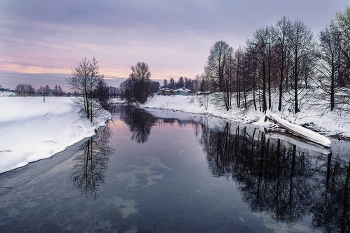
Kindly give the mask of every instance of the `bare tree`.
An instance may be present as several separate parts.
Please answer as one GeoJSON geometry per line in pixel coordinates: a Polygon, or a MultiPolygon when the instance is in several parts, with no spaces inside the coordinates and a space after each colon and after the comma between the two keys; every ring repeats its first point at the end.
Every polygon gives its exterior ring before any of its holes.
{"type": "Polygon", "coordinates": [[[235,82],[236,88],[236,99],[237,107],[240,107],[241,95],[241,90],[242,92],[241,85],[241,84],[243,80],[243,74],[244,56],[244,52],[242,47],[240,46],[236,51],[234,55],[234,59],[233,63],[234,69],[234,73],[236,80],[236,84],[235,82]]]}
{"type": "Polygon", "coordinates": [[[110,95],[110,91],[108,86],[104,80],[102,79],[101,79],[98,84],[93,93],[93,97],[97,100],[104,109],[109,110],[110,108],[109,99],[110,95]]]}
{"type": "Polygon", "coordinates": [[[79,105],[83,108],[86,114],[87,118],[92,122],[94,117],[98,116],[101,107],[97,100],[93,97],[93,93],[96,88],[101,80],[103,79],[103,75],[99,74],[99,69],[98,62],[95,57],[90,61],[85,57],[77,64],[79,65],[72,70],[72,75],[66,78],[66,81],[69,85],[72,91],[76,92],[80,94],[80,96],[75,98],[74,102],[79,105]]]}
{"type": "Polygon", "coordinates": [[[223,89],[224,87],[223,98],[226,110],[228,111],[231,107],[231,103],[233,90],[234,68],[234,60],[232,48],[229,48],[228,54],[226,58],[225,59],[225,71],[223,79],[224,80],[223,85],[224,83],[223,89]]]}
{"type": "MultiPolygon", "coordinates": [[[[350,70],[350,8],[348,5],[343,12],[337,12],[335,15],[335,19],[332,23],[331,25],[336,32],[339,33],[340,39],[340,48],[343,55],[345,59],[343,59],[344,64],[346,68],[346,70],[350,70]]],[[[343,80],[344,78],[344,83],[342,83],[342,86],[346,86],[350,84],[349,72],[345,72],[348,73],[344,75],[343,80]]]]}
{"type": "Polygon", "coordinates": [[[43,102],[45,102],[45,97],[49,95],[51,91],[51,90],[48,85],[44,86],[41,86],[37,89],[37,93],[43,96],[43,102]]]}
{"type": "Polygon", "coordinates": [[[181,88],[185,86],[185,82],[183,77],[181,76],[176,84],[175,83],[176,88],[181,88]]]}
{"type": "Polygon", "coordinates": [[[349,111],[350,96],[350,92],[348,88],[350,85],[350,8],[348,5],[343,12],[337,12],[335,15],[335,20],[331,22],[331,26],[336,32],[340,38],[340,54],[342,58],[340,66],[338,68],[338,73],[337,82],[338,88],[342,88],[345,93],[338,101],[347,108],[342,107],[343,110],[347,109],[349,111]]]}
{"type": "Polygon", "coordinates": [[[287,57],[288,43],[288,39],[289,31],[291,27],[291,22],[285,16],[281,19],[276,22],[277,43],[275,48],[275,52],[278,58],[278,69],[280,78],[279,81],[279,97],[278,110],[281,111],[282,107],[283,85],[284,79],[286,75],[286,65],[287,57]]]}
{"type": "Polygon", "coordinates": [[[170,78],[170,83],[169,84],[171,89],[175,89],[175,82],[174,78],[170,78]]]}
{"type": "Polygon", "coordinates": [[[129,76],[132,82],[132,93],[135,100],[141,102],[139,103],[144,103],[146,102],[148,97],[151,92],[151,82],[150,78],[151,76],[151,72],[149,71],[149,67],[147,63],[142,62],[138,62],[136,65],[131,67],[132,72],[129,76]]]}
{"type": "Polygon", "coordinates": [[[321,82],[321,86],[326,92],[330,91],[330,107],[332,112],[335,106],[335,97],[336,81],[339,74],[338,72],[341,64],[342,57],[340,51],[340,34],[338,33],[332,28],[326,28],[320,32],[319,36],[320,44],[321,49],[320,54],[321,61],[319,63],[319,71],[327,78],[327,82],[321,82]],[[328,88],[329,82],[330,84],[330,88],[328,88]]]}
{"type": "Polygon", "coordinates": [[[168,85],[167,79],[164,79],[163,82],[163,86],[165,89],[168,85]]]}
{"type": "Polygon", "coordinates": [[[267,66],[268,90],[268,109],[271,109],[272,104],[271,101],[271,91],[273,83],[274,78],[275,79],[276,72],[275,65],[276,67],[275,61],[275,57],[274,48],[276,45],[277,36],[277,32],[275,28],[271,26],[266,28],[267,32],[267,66]]]}
{"type": "Polygon", "coordinates": [[[302,70],[306,68],[312,70],[313,63],[310,61],[313,61],[316,55],[315,51],[317,47],[314,38],[314,36],[310,28],[309,28],[301,21],[295,21],[292,25],[292,29],[290,32],[290,48],[293,72],[292,73],[293,86],[294,104],[294,112],[297,113],[300,111],[299,106],[300,97],[299,95],[302,90],[303,92],[303,80],[305,89],[305,80],[302,76],[302,70]]]}
{"type": "Polygon", "coordinates": [[[21,84],[17,84],[15,88],[16,94],[19,95],[24,95],[24,84],[20,83],[21,84]]]}
{"type": "Polygon", "coordinates": [[[206,77],[207,76],[211,79],[215,89],[218,91],[223,92],[224,90],[224,77],[226,65],[226,60],[232,50],[232,48],[224,41],[217,41],[210,49],[210,53],[208,57],[207,64],[205,68],[206,77]]]}
{"type": "Polygon", "coordinates": [[[248,41],[249,46],[253,49],[252,51],[255,56],[256,61],[257,59],[258,70],[258,74],[261,78],[261,84],[262,96],[262,110],[264,113],[267,109],[266,90],[266,77],[268,50],[268,28],[261,28],[256,31],[253,36],[253,40],[248,41]]]}

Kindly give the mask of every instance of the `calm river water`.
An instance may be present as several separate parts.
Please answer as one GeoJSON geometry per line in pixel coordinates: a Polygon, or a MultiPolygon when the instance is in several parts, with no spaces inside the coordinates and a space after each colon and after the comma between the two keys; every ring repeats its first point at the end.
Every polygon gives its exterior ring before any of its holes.
{"type": "Polygon", "coordinates": [[[350,142],[332,140],[332,148],[328,150],[282,134],[270,133],[250,125],[239,124],[211,117],[187,114],[170,111],[151,110],[152,112],[126,106],[117,106],[114,110],[113,119],[97,136],[83,141],[50,158],[36,162],[22,168],[0,175],[0,232],[220,232],[350,232],[350,186],[350,142]]]}

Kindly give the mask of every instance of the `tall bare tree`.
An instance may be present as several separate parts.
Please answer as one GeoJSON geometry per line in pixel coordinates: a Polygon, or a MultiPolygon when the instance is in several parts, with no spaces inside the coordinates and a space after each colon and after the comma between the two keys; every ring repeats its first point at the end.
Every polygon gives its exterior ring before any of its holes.
{"type": "Polygon", "coordinates": [[[171,89],[175,89],[175,82],[174,78],[170,78],[170,80],[169,84],[171,89]]]}
{"type": "Polygon", "coordinates": [[[340,34],[335,31],[333,27],[329,27],[331,28],[326,28],[320,32],[319,37],[321,51],[320,49],[320,56],[321,60],[319,63],[319,71],[327,78],[327,82],[321,82],[321,86],[327,93],[329,89],[330,99],[330,107],[332,112],[335,106],[335,97],[336,81],[339,74],[338,72],[341,64],[341,60],[343,56],[341,56],[340,49],[340,34]],[[330,82],[330,89],[327,87],[330,82]]]}
{"type": "Polygon", "coordinates": [[[151,72],[149,71],[149,67],[147,63],[142,62],[138,62],[136,65],[131,67],[132,72],[129,76],[132,81],[132,93],[135,100],[141,102],[139,103],[144,103],[146,102],[148,97],[151,92],[151,82],[150,78],[151,76],[151,72]]]}
{"type": "Polygon", "coordinates": [[[205,72],[208,77],[212,80],[212,83],[214,87],[217,91],[223,92],[224,90],[224,77],[226,65],[226,59],[229,55],[232,48],[224,41],[217,41],[210,49],[210,53],[208,57],[207,64],[205,68],[205,72]]]}
{"type": "Polygon", "coordinates": [[[262,28],[257,30],[256,31],[253,36],[253,39],[247,42],[257,61],[258,69],[258,75],[260,78],[262,94],[258,96],[260,97],[261,95],[262,100],[262,110],[264,113],[267,109],[266,90],[267,79],[266,81],[267,68],[268,46],[268,37],[269,33],[268,28],[262,28]]]}
{"type": "Polygon", "coordinates": [[[226,110],[228,111],[231,107],[231,103],[233,91],[234,68],[234,60],[232,48],[229,48],[228,54],[227,55],[225,59],[225,67],[223,81],[224,79],[223,86],[224,90],[223,94],[223,98],[226,110]]]}
{"type": "Polygon", "coordinates": [[[66,78],[66,81],[69,85],[71,90],[80,94],[80,96],[74,98],[74,102],[79,105],[83,108],[86,114],[87,118],[92,122],[94,117],[98,116],[101,107],[97,100],[93,97],[93,93],[96,88],[101,80],[103,79],[103,75],[100,74],[99,69],[98,62],[95,57],[90,61],[85,57],[77,64],[79,65],[72,70],[72,75],[66,78]]]}
{"type": "Polygon", "coordinates": [[[168,85],[167,79],[164,79],[163,82],[163,86],[165,89],[168,85]]]}
{"type": "Polygon", "coordinates": [[[332,23],[331,26],[339,33],[340,39],[340,48],[345,59],[343,59],[347,71],[345,75],[344,76],[344,81],[343,86],[345,86],[349,85],[350,81],[349,74],[348,70],[350,69],[350,8],[348,5],[343,12],[337,12],[335,15],[335,19],[332,23]]]}
{"type": "Polygon", "coordinates": [[[234,69],[234,73],[236,81],[236,101],[237,107],[240,107],[241,95],[241,82],[243,78],[242,71],[243,71],[244,53],[243,49],[241,46],[235,51],[234,56],[234,65],[233,63],[234,69]]]}
{"type": "Polygon", "coordinates": [[[291,28],[291,21],[289,20],[284,16],[283,18],[277,21],[275,28],[276,28],[277,38],[277,43],[275,48],[275,52],[278,58],[278,64],[279,80],[279,97],[278,110],[281,111],[282,107],[283,85],[284,80],[286,75],[286,64],[287,60],[288,40],[289,32],[291,28]]]}
{"type": "Polygon", "coordinates": [[[310,28],[305,25],[302,21],[295,21],[292,25],[289,36],[290,48],[292,64],[293,71],[292,72],[293,88],[294,102],[294,112],[297,113],[300,111],[299,106],[300,98],[299,94],[305,87],[305,78],[302,77],[302,72],[304,69],[308,69],[312,70],[314,65],[312,62],[316,56],[316,52],[317,45],[314,39],[314,36],[310,28]]]}

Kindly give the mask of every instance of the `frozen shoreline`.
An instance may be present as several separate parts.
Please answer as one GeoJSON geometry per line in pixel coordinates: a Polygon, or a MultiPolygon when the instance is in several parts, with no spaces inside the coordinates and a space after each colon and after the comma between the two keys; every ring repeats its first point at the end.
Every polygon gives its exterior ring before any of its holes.
{"type": "Polygon", "coordinates": [[[46,97],[45,104],[42,97],[0,97],[0,104],[1,109],[0,118],[0,126],[1,130],[0,139],[0,156],[1,160],[0,167],[0,174],[26,165],[31,162],[50,157],[87,137],[91,137],[95,134],[95,130],[101,126],[104,126],[106,121],[111,118],[110,113],[106,111],[97,118],[92,123],[87,119],[80,116],[80,108],[73,103],[70,97],[46,97]]]}
{"type": "MultiPolygon", "coordinates": [[[[209,104],[206,110],[203,105],[200,96],[153,96],[144,104],[139,107],[146,108],[168,109],[176,111],[180,111],[198,114],[204,114],[243,123],[251,123],[255,125],[269,127],[273,124],[265,121],[265,113],[252,109],[236,108],[233,102],[232,107],[228,112],[221,102],[214,96],[210,96],[209,104]]],[[[337,136],[350,138],[350,116],[345,114],[338,116],[336,112],[330,112],[321,115],[319,112],[319,108],[313,108],[307,105],[309,103],[302,103],[302,104],[306,110],[296,114],[294,114],[288,110],[289,105],[285,105],[285,110],[281,112],[275,111],[271,111],[280,118],[299,126],[308,125],[311,130],[322,134],[326,136],[337,136]]]]}

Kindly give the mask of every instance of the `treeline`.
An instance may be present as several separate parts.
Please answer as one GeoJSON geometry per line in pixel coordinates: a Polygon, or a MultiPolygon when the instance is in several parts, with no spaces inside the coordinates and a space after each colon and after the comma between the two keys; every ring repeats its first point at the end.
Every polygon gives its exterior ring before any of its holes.
{"type": "MultiPolygon", "coordinates": [[[[62,89],[60,85],[55,85],[52,89],[48,86],[50,85],[40,86],[40,87],[36,89],[30,84],[23,84],[21,83],[16,85],[15,90],[14,90],[17,95],[22,96],[73,96],[79,96],[80,94],[79,92],[75,91],[73,93],[69,92],[67,93],[62,89]]],[[[107,87],[105,83],[101,83],[98,87],[97,91],[96,89],[94,95],[96,96],[98,91],[103,91],[106,96],[107,94],[109,98],[114,98],[118,96],[119,94],[119,89],[115,87],[111,86],[107,87]]],[[[10,89],[1,88],[0,91],[5,90],[11,91],[10,90],[10,89]]]]}
{"type": "Polygon", "coordinates": [[[176,90],[174,89],[179,89],[183,87],[192,91],[193,92],[197,92],[200,88],[199,76],[194,79],[189,78],[180,76],[177,82],[176,82],[174,78],[170,78],[170,79],[169,83],[167,79],[165,79],[164,78],[163,83],[162,87],[176,90]]]}
{"type": "Polygon", "coordinates": [[[198,80],[205,91],[223,93],[223,100],[227,110],[230,109],[234,91],[236,95],[235,101],[237,106],[247,108],[250,104],[264,112],[272,107],[273,92],[278,92],[278,110],[281,111],[282,106],[287,102],[292,103],[295,114],[300,111],[299,105],[308,89],[318,87],[324,90],[329,101],[331,111],[337,106],[349,103],[350,67],[350,8],[346,7],[345,11],[336,13],[335,19],[331,21],[330,25],[315,36],[309,27],[299,20],[292,21],[285,17],[277,21],[275,25],[261,28],[255,31],[252,38],[248,39],[245,47],[240,47],[234,51],[225,41],[218,41],[211,47],[204,72],[198,80]]]}
{"type": "Polygon", "coordinates": [[[65,93],[60,86],[61,85],[55,85],[53,89],[51,89],[48,85],[42,86],[41,86],[37,89],[36,89],[30,84],[23,84],[21,83],[16,85],[15,90],[16,94],[22,96],[28,96],[39,95],[46,96],[50,95],[57,96],[61,96],[65,95],[65,93]]]}

